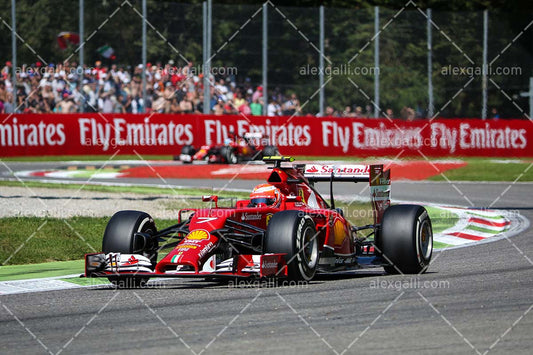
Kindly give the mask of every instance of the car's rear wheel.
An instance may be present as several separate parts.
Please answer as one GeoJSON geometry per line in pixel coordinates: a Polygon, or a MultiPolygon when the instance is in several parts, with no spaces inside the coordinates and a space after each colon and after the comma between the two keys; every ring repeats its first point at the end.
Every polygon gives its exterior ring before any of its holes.
{"type": "Polygon", "coordinates": [[[280,155],[279,152],[278,148],[275,146],[265,146],[263,150],[262,151],[262,156],[266,157],[269,156],[276,156],[280,155]]]}
{"type": "Polygon", "coordinates": [[[227,146],[223,146],[220,151],[221,154],[225,161],[229,164],[237,164],[238,162],[238,158],[236,154],[235,155],[235,150],[231,147],[227,146]]]}
{"type": "Polygon", "coordinates": [[[390,264],[384,267],[386,272],[393,274],[403,273],[406,274],[419,274],[425,272],[429,265],[431,259],[433,247],[433,237],[431,221],[425,208],[417,205],[395,205],[386,209],[383,216],[380,233],[380,245],[382,257],[390,264]]]}
{"type": "Polygon", "coordinates": [[[268,225],[264,243],[264,253],[285,253],[285,260],[287,264],[288,278],[295,280],[300,280],[309,281],[314,277],[318,263],[319,258],[318,235],[315,225],[311,217],[299,211],[291,210],[276,213],[271,219],[268,225]]]}
{"type": "MultiPolygon", "coordinates": [[[[116,212],[108,223],[105,231],[102,245],[102,249],[105,254],[113,252],[117,252],[129,254],[141,254],[150,259],[152,263],[152,267],[155,267],[157,260],[157,240],[153,238],[145,238],[135,234],[140,232],[152,237],[156,232],[156,226],[151,216],[145,212],[128,210],[116,212]]],[[[129,276],[112,276],[107,279],[118,287],[124,288],[141,287],[148,281],[148,277],[129,276]]]]}
{"type": "Polygon", "coordinates": [[[189,156],[191,158],[182,160],[184,164],[185,163],[192,163],[192,158],[196,152],[196,151],[192,145],[187,145],[183,146],[181,151],[181,155],[189,156]]]}

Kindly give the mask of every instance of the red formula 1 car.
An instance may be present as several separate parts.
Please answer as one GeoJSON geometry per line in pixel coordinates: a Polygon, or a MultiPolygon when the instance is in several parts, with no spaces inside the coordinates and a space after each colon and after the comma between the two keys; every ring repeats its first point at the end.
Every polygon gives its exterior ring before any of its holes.
{"type": "Polygon", "coordinates": [[[224,145],[218,145],[214,144],[201,146],[197,151],[192,145],[187,145],[182,147],[181,154],[174,158],[185,163],[191,163],[194,161],[205,161],[209,163],[217,163],[236,164],[242,161],[256,160],[260,160],[265,156],[275,156],[280,154],[276,146],[265,144],[266,137],[257,132],[251,132],[243,135],[242,137],[235,134],[230,134],[232,138],[228,138],[224,145]]]}
{"type": "Polygon", "coordinates": [[[110,220],[103,236],[103,253],[86,254],[85,277],[106,277],[115,284],[128,287],[142,285],[149,277],[244,277],[286,277],[290,279],[308,281],[321,272],[329,273],[369,267],[383,267],[389,273],[422,273],[427,269],[432,255],[433,243],[431,222],[425,209],[417,205],[390,205],[390,173],[380,165],[288,165],[289,157],[267,157],[265,162],[275,164],[266,184],[259,185],[252,192],[249,200],[239,200],[233,208],[217,207],[217,196],[204,196],[204,201],[210,201],[215,207],[198,209],[183,209],[179,211],[177,224],[159,231],[148,213],[137,211],[119,211],[110,220]],[[373,225],[354,226],[345,218],[341,209],[336,209],[333,195],[328,203],[313,186],[316,181],[330,181],[330,189],[336,181],[369,183],[374,219],[373,225]],[[172,247],[171,251],[158,262],[158,252],[164,247],[172,247]],[[365,237],[358,236],[358,231],[369,231],[365,237]]]}

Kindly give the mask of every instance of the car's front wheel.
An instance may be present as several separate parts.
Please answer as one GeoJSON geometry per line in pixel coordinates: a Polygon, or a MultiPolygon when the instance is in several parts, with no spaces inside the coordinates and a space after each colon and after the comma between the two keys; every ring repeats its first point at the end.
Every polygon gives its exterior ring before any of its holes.
{"type": "Polygon", "coordinates": [[[237,164],[238,162],[238,158],[233,148],[229,146],[226,146],[222,147],[220,152],[226,163],[231,164],[237,164]]]}
{"type": "MultiPolygon", "coordinates": [[[[113,252],[117,252],[129,254],[141,254],[150,259],[154,268],[157,261],[157,240],[149,237],[156,233],[156,226],[151,216],[145,212],[129,210],[126,210],[115,213],[108,223],[104,233],[102,249],[105,254],[113,252]],[[135,233],[142,233],[148,237],[139,236],[135,233]]],[[[125,288],[140,287],[144,285],[148,279],[147,277],[127,276],[112,276],[107,279],[118,287],[125,288]]]]}
{"type": "Polygon", "coordinates": [[[264,243],[264,253],[285,253],[289,279],[309,281],[314,277],[319,259],[318,234],[316,230],[315,224],[310,216],[304,214],[300,211],[292,210],[277,212],[271,219],[268,225],[264,243]]]}

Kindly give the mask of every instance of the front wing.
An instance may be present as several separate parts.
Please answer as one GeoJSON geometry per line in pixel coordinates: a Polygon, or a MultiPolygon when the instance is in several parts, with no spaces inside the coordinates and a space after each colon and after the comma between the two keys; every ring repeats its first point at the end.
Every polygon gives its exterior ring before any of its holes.
{"type": "Polygon", "coordinates": [[[142,277],[204,277],[208,276],[227,277],[287,277],[287,266],[283,254],[243,255],[238,255],[216,264],[216,255],[211,256],[203,265],[201,269],[197,270],[185,270],[182,265],[176,265],[175,269],[162,272],[156,272],[152,270],[152,265],[149,259],[141,255],[135,254],[111,253],[108,254],[98,253],[85,254],[85,277],[131,277],[135,276],[142,277]]]}

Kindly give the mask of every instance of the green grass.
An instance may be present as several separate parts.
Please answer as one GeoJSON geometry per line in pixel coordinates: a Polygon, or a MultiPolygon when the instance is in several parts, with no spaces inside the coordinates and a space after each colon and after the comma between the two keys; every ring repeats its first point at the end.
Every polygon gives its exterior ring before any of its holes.
{"type": "Polygon", "coordinates": [[[152,195],[156,194],[161,195],[195,196],[197,196],[216,194],[221,198],[240,198],[245,199],[249,197],[249,192],[229,191],[217,191],[213,189],[181,188],[167,188],[144,186],[114,186],[102,185],[80,184],[47,183],[31,181],[25,181],[23,185],[20,181],[0,181],[0,186],[12,186],[19,187],[23,186],[33,188],[56,188],[78,190],[105,192],[147,194],[152,195]]]}
{"type": "MultiPolygon", "coordinates": [[[[35,156],[13,157],[0,157],[0,161],[14,161],[27,162],[58,161],[106,161],[129,160],[141,160],[138,155],[117,155],[110,159],[111,155],[64,155],[62,156],[35,156]]],[[[168,155],[141,155],[143,160],[172,160],[174,156],[168,155]]]]}
{"type": "MultiPolygon", "coordinates": [[[[533,181],[533,169],[531,164],[526,162],[518,162],[500,163],[492,162],[493,158],[477,158],[453,157],[453,159],[459,159],[468,163],[467,166],[455,169],[448,170],[441,175],[437,175],[429,178],[429,180],[440,181],[450,180],[457,181],[533,181]]],[[[95,161],[93,160],[105,161],[109,160],[109,156],[62,156],[28,157],[0,158],[0,161],[67,161],[71,160],[84,161],[95,161]]],[[[380,161],[394,159],[394,157],[365,157],[345,156],[335,157],[313,156],[295,156],[296,162],[301,161],[315,161],[334,160],[350,162],[373,161],[380,161]]],[[[146,160],[171,160],[173,156],[163,155],[148,155],[141,157],[146,160]]],[[[120,160],[140,160],[138,156],[134,155],[125,155],[123,156],[116,156],[109,161],[120,160]]],[[[422,160],[421,156],[410,158],[401,159],[402,161],[417,160],[422,160]]],[[[441,160],[447,158],[433,158],[429,161],[436,160],[441,160]]]]}
{"type": "MultiPolygon", "coordinates": [[[[0,266],[0,281],[60,276],[72,274],[83,273],[83,258],[86,253],[101,251],[102,235],[109,218],[81,217],[75,217],[66,219],[27,217],[0,218],[0,260],[5,266],[0,266]]],[[[350,204],[339,202],[337,207],[341,208],[349,221],[356,225],[373,224],[370,203],[354,203],[350,204]]],[[[427,207],[435,233],[439,232],[450,227],[457,222],[457,217],[453,214],[434,207],[427,207]]],[[[96,281],[74,278],[67,281],[82,285],[94,285],[96,281]]],[[[170,226],[176,220],[156,220],[156,226],[160,229],[170,226]]],[[[434,242],[434,248],[445,248],[446,244],[434,242]]],[[[107,280],[97,280],[96,284],[107,283],[107,280]]],[[[205,206],[205,203],[198,202],[198,207],[205,206]]],[[[162,251],[160,258],[167,254],[162,251]]]]}
{"type": "Polygon", "coordinates": [[[472,158],[467,159],[462,159],[469,163],[467,166],[461,168],[449,170],[443,173],[444,177],[441,175],[437,175],[429,178],[429,180],[438,181],[448,180],[457,181],[529,181],[533,181],[533,166],[529,163],[521,163],[517,162],[505,163],[499,163],[491,162],[490,159],[472,158]]]}
{"type": "MultiPolygon", "coordinates": [[[[0,263],[7,265],[30,264],[57,261],[80,260],[87,253],[101,250],[102,235],[110,217],[74,217],[65,219],[30,217],[10,217],[0,219],[0,263]]],[[[347,219],[354,225],[364,225],[373,223],[370,207],[368,203],[353,203],[349,205],[345,203],[339,203],[338,207],[342,209],[347,219]]],[[[458,218],[445,211],[432,207],[427,207],[432,221],[435,234],[457,223],[458,218]]],[[[173,224],[175,220],[156,220],[157,228],[161,229],[173,224]]],[[[206,203],[198,201],[192,207],[204,207],[206,203]]],[[[168,208],[175,209],[171,204],[168,208]]]]}
{"type": "Polygon", "coordinates": [[[503,217],[499,215],[494,216],[481,214],[482,213],[476,213],[475,210],[473,211],[469,211],[469,215],[470,214],[474,216],[482,217],[488,219],[492,219],[499,220],[503,217]]]}
{"type": "Polygon", "coordinates": [[[73,274],[79,274],[83,273],[84,267],[84,260],[73,260],[71,261],[64,261],[22,265],[9,265],[0,267],[0,281],[18,280],[49,277],[61,276],[73,274]]]}
{"type": "MultiPolygon", "coordinates": [[[[78,260],[82,259],[86,253],[97,252],[101,251],[102,236],[108,221],[110,217],[76,217],[65,219],[30,217],[12,217],[0,219],[0,261],[1,265],[30,264],[57,261],[78,260]]],[[[156,220],[156,225],[161,229],[174,223],[176,220],[156,220]]]]}
{"type": "Polygon", "coordinates": [[[485,233],[493,234],[497,234],[500,232],[489,229],[478,226],[473,225],[468,227],[469,230],[472,230],[485,233]]]}
{"type": "Polygon", "coordinates": [[[434,234],[440,233],[454,225],[459,221],[459,217],[454,213],[447,210],[444,210],[437,207],[429,206],[425,206],[426,210],[427,210],[430,217],[434,234]]]}
{"type": "MultiPolygon", "coordinates": [[[[65,279],[61,279],[62,281],[66,281],[72,283],[82,286],[94,286],[106,284],[110,284],[110,282],[105,278],[67,278],[65,279]]],[[[83,265],[82,268],[77,270],[78,273],[81,269],[83,273],[83,265]]]]}

